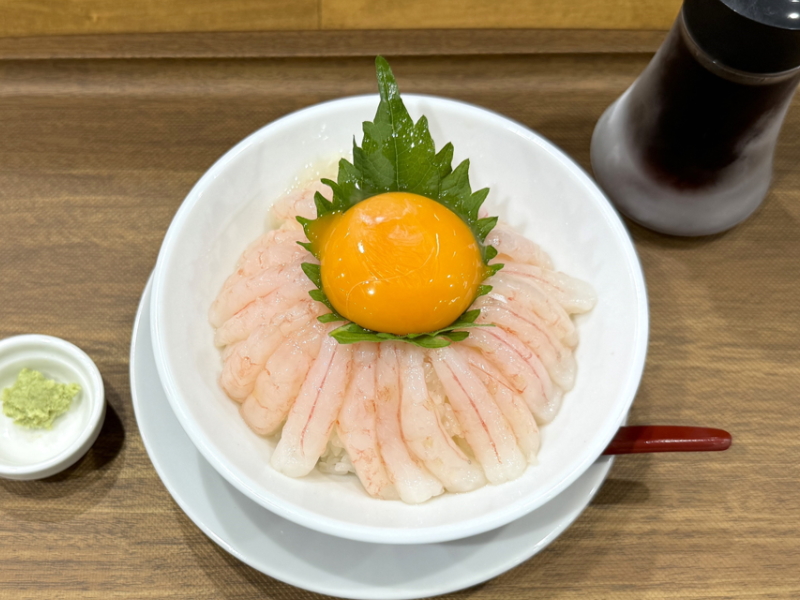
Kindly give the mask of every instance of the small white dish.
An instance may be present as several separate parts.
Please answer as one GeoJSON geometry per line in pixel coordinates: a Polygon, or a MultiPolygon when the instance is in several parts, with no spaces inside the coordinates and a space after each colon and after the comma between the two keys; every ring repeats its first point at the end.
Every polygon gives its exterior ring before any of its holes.
{"type": "Polygon", "coordinates": [[[578,517],[601,486],[613,462],[612,457],[602,457],[594,463],[570,486],[553,500],[522,518],[496,530],[456,541],[419,545],[391,545],[356,542],[319,533],[286,520],[256,504],[234,488],[208,463],[186,435],[171,409],[160,381],[151,346],[149,315],[150,287],[149,283],[142,298],[133,332],[130,361],[130,378],[134,411],[145,447],[162,482],[183,511],[209,538],[230,554],[261,572],[296,587],[335,597],[375,600],[398,600],[427,597],[448,593],[484,582],[518,565],[545,548],[578,517]]]}
{"type": "Polygon", "coordinates": [[[18,426],[0,410],[0,477],[21,480],[41,479],[55,474],[72,465],[85,454],[97,438],[104,419],[106,407],[102,378],[95,364],[87,354],[71,343],[52,336],[32,334],[11,337],[0,341],[0,390],[12,386],[22,368],[40,371],[48,378],[63,383],[79,383],[81,390],[66,413],[57,418],[51,429],[28,429],[18,426]]]}
{"type": "Polygon", "coordinates": [[[578,377],[554,421],[543,428],[539,461],[516,480],[499,485],[489,485],[467,494],[444,494],[417,506],[371,499],[356,481],[315,472],[296,480],[275,471],[269,464],[275,442],[254,434],[241,418],[237,404],[227,398],[217,383],[222,363],[208,319],[208,309],[245,247],[264,232],[272,203],[288,190],[304,168],[347,154],[364,121],[374,117],[378,96],[346,98],[310,107],[269,124],[239,143],[206,172],[183,202],[167,232],[154,273],[151,332],[157,368],[168,399],[181,425],[208,462],[243,494],[282,517],[321,532],[359,541],[418,544],[453,540],[495,529],[539,508],[571,485],[600,455],[624,421],[639,385],[647,347],[648,313],[644,279],[635,249],[621,220],[596,184],[566,155],[535,132],[503,116],[475,106],[441,98],[407,95],[403,99],[414,120],[425,114],[438,148],[451,140],[455,149],[454,165],[469,157],[472,189],[490,187],[486,210],[503,218],[550,253],[557,269],[593,284],[599,299],[593,311],[576,319],[581,340],[575,353],[578,377]]]}

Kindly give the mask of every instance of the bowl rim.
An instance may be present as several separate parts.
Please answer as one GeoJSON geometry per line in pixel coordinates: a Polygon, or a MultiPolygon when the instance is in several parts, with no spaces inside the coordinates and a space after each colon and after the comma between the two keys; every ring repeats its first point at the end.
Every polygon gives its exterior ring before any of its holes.
{"type": "Polygon", "coordinates": [[[70,370],[75,370],[72,363],[76,363],[85,370],[89,380],[91,389],[85,391],[85,396],[91,404],[90,414],[84,427],[68,446],[57,454],[45,460],[27,465],[16,466],[0,463],[0,477],[23,480],[39,479],[54,475],[69,467],[80,459],[94,442],[98,434],[104,419],[106,407],[104,387],[102,377],[96,364],[83,350],[74,344],[58,337],[42,334],[23,334],[0,340],[0,353],[10,354],[21,349],[31,349],[45,355],[56,355],[68,358],[70,370]]]}
{"type": "Polygon", "coordinates": [[[304,120],[326,114],[346,105],[372,102],[377,104],[377,93],[339,98],[303,108],[272,121],[247,136],[222,155],[198,180],[179,207],[165,235],[153,273],[153,301],[151,305],[151,334],[157,369],[171,406],[186,433],[204,457],[227,480],[250,499],[282,517],[301,525],[333,536],[365,542],[400,544],[436,543],[469,537],[500,527],[545,504],[573,483],[602,453],[619,427],[624,423],[641,381],[648,347],[649,315],[644,275],[632,240],[619,215],[597,183],[568,155],[554,144],[528,127],[497,112],[463,101],[423,94],[403,94],[404,100],[433,102],[432,110],[444,109],[466,111],[494,121],[499,125],[536,144],[565,166],[582,185],[593,190],[604,202],[598,202],[598,207],[623,248],[628,273],[632,275],[636,299],[633,359],[627,380],[619,395],[625,400],[617,403],[612,426],[603,437],[595,436],[582,454],[583,458],[546,493],[538,496],[534,502],[515,501],[485,516],[453,524],[422,528],[408,529],[363,525],[345,522],[285,503],[268,492],[256,490],[243,480],[236,468],[214,451],[187,411],[178,386],[169,369],[160,342],[166,316],[161,313],[165,264],[178,236],[190,214],[210,183],[218,178],[237,157],[264,138],[304,120]]]}

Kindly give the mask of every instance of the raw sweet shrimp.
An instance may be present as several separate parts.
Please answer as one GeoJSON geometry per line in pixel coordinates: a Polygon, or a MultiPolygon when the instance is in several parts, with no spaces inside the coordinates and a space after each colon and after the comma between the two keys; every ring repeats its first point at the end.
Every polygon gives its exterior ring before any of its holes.
{"type": "Polygon", "coordinates": [[[302,477],[311,471],[324,451],[344,399],[344,395],[352,363],[352,346],[339,344],[334,338],[326,337],[290,412],[270,461],[273,467],[283,473],[292,477],[302,477]]]}
{"type": "Polygon", "coordinates": [[[425,357],[424,353],[421,349],[407,344],[397,347],[398,364],[401,384],[400,416],[402,433],[406,444],[412,452],[426,467],[431,473],[441,481],[447,491],[454,492],[466,492],[485,485],[486,479],[479,464],[465,455],[450,436],[445,432],[426,386],[423,362],[425,357]]]}
{"type": "Polygon", "coordinates": [[[255,433],[264,436],[281,435],[269,461],[275,469],[291,477],[304,477],[320,462],[337,474],[354,470],[368,495],[416,504],[447,492],[468,492],[489,483],[498,484],[519,477],[529,464],[536,464],[541,440],[539,426],[551,422],[559,409],[564,391],[572,387],[577,372],[573,352],[579,338],[570,314],[589,311],[596,301],[593,289],[585,283],[554,270],[550,257],[536,244],[502,223],[485,240],[498,249],[498,260],[507,266],[485,282],[493,288],[469,307],[482,310],[477,322],[493,326],[470,329],[468,337],[445,348],[425,349],[401,342],[340,344],[328,334],[342,323],[320,323],[316,318],[330,311],[308,295],[315,288],[300,265],[319,262],[297,242],[307,239],[295,216],[315,217],[313,194],[322,188],[317,184],[288,194],[273,207],[281,226],[261,236],[247,248],[210,309],[210,321],[216,328],[214,340],[223,356],[220,384],[229,397],[239,402],[242,418],[255,433]]]}
{"type": "Polygon", "coordinates": [[[519,477],[527,465],[527,461],[517,445],[515,436],[487,389],[462,357],[451,348],[442,348],[432,352],[434,368],[442,383],[464,433],[465,438],[482,467],[489,482],[496,484],[519,477]]]}
{"type": "Polygon", "coordinates": [[[388,474],[380,452],[377,433],[376,381],[377,371],[378,343],[362,342],[354,350],[352,375],[337,422],[338,435],[355,469],[356,473],[365,489],[371,496],[386,499],[400,498],[388,474]]]}

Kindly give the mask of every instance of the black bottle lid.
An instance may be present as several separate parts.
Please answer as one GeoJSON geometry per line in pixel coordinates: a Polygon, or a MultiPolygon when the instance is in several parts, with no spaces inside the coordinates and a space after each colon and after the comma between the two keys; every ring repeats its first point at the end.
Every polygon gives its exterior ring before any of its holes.
{"type": "Polygon", "coordinates": [[[745,72],[766,74],[787,71],[800,66],[800,0],[685,0],[682,8],[685,25],[693,40],[713,59],[730,68],[745,72]]]}

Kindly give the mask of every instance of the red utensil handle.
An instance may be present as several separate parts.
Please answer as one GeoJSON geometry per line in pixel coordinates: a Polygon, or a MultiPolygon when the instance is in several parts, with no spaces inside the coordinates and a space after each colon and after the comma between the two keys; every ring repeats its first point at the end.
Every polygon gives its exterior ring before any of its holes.
{"type": "Polygon", "coordinates": [[[620,428],[617,433],[603,453],[607,455],[642,453],[671,452],[722,451],[730,447],[732,440],[730,433],[720,429],[700,427],[668,426],[626,426],[620,428]]]}

